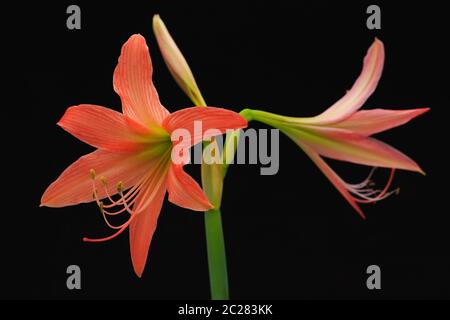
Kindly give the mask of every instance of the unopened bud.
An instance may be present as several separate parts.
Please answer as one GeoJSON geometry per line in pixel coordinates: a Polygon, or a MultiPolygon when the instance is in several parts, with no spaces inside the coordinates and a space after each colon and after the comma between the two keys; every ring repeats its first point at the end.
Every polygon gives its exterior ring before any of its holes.
{"type": "Polygon", "coordinates": [[[198,106],[207,106],[202,96],[189,66],[185,59],[166,27],[159,15],[153,15],[153,30],[155,35],[164,60],[170,72],[177,83],[190,99],[198,106]]]}

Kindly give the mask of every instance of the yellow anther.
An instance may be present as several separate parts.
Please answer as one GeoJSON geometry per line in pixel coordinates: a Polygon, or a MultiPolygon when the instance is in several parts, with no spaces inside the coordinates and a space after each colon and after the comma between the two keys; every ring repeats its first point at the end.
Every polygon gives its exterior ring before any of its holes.
{"type": "Polygon", "coordinates": [[[103,213],[103,206],[104,206],[102,201],[100,201],[99,204],[100,211],[103,213]]]}
{"type": "Polygon", "coordinates": [[[105,186],[107,185],[107,178],[105,176],[101,176],[100,179],[100,180],[104,187],[105,186]]]}
{"type": "Polygon", "coordinates": [[[122,181],[119,181],[117,185],[117,190],[120,194],[124,189],[124,186],[122,181]]]}
{"type": "Polygon", "coordinates": [[[90,169],[89,173],[92,180],[93,178],[93,181],[96,177],[96,173],[94,169],[90,169]]]}
{"type": "Polygon", "coordinates": [[[400,188],[397,188],[395,192],[396,195],[399,195],[400,193],[400,188]]]}

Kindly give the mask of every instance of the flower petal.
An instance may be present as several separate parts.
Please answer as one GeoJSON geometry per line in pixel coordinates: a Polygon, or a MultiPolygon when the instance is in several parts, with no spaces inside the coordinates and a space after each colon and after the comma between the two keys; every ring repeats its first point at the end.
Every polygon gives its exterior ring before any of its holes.
{"type": "Polygon", "coordinates": [[[317,124],[327,124],[336,122],[346,118],[361,107],[375,90],[382,73],[384,61],[384,48],[383,43],[376,38],[368,51],[364,59],[362,72],[350,90],[339,100],[329,108],[319,115],[310,119],[311,123],[313,122],[317,124]]]}
{"type": "Polygon", "coordinates": [[[362,218],[365,218],[364,214],[356,202],[354,198],[349,192],[346,187],[345,183],[329,165],[320,157],[318,153],[308,146],[304,144],[299,143],[299,145],[304,151],[336,188],[341,194],[350,204],[357,212],[362,218]]]}
{"type": "MultiPolygon", "coordinates": [[[[93,201],[93,197],[92,180],[89,173],[91,169],[94,169],[98,177],[105,176],[108,182],[107,186],[108,192],[112,195],[117,193],[117,182],[122,181],[125,187],[129,188],[139,181],[149,166],[148,161],[135,156],[113,153],[101,150],[97,150],[80,158],[67,168],[47,189],[44,193],[41,199],[41,206],[56,207],[62,207],[81,203],[85,203],[93,201]]],[[[102,184],[97,178],[96,186],[99,199],[105,198],[106,193],[102,184]]]]}
{"type": "Polygon", "coordinates": [[[182,165],[174,165],[172,164],[168,174],[167,187],[169,195],[168,200],[181,207],[197,211],[207,211],[213,207],[197,182],[189,175],[184,171],[182,165]]]}
{"type": "Polygon", "coordinates": [[[345,129],[312,126],[307,128],[305,125],[304,129],[297,129],[286,133],[295,141],[309,146],[321,155],[334,159],[371,166],[401,169],[423,173],[419,166],[410,158],[394,148],[376,139],[364,136],[345,129]]]}
{"type": "Polygon", "coordinates": [[[139,194],[133,209],[137,215],[131,223],[129,228],[130,236],[130,252],[134,270],[137,276],[141,277],[144,270],[147,259],[149,249],[153,235],[156,229],[158,219],[163,203],[166,190],[166,170],[155,170],[152,178],[148,181],[139,194]]]}
{"type": "Polygon", "coordinates": [[[123,45],[117,66],[114,72],[113,83],[115,92],[121,97],[122,103],[123,113],[145,125],[160,124],[169,113],[161,104],[159,100],[158,94],[152,82],[152,64],[145,38],[138,34],[131,36],[127,42],[123,45]]]}
{"type": "Polygon", "coordinates": [[[194,145],[203,140],[207,140],[213,136],[218,135],[218,133],[225,133],[227,129],[233,130],[243,128],[247,126],[247,120],[236,112],[220,108],[209,107],[205,108],[192,107],[177,111],[169,115],[163,122],[163,127],[170,133],[177,129],[186,129],[190,134],[190,145],[194,145]]]}
{"type": "Polygon", "coordinates": [[[114,152],[131,152],[142,148],[142,144],[136,140],[145,128],[149,134],[150,131],[133,120],[116,111],[100,106],[84,104],[86,105],[73,106],[67,109],[64,115],[58,123],[58,125],[82,141],[98,148],[114,152]]]}
{"type": "Polygon", "coordinates": [[[408,122],[412,119],[428,111],[430,108],[417,108],[419,109],[397,110],[380,109],[364,110],[358,111],[343,121],[335,124],[333,126],[350,130],[359,134],[367,136],[393,128],[404,124],[408,122]]]}

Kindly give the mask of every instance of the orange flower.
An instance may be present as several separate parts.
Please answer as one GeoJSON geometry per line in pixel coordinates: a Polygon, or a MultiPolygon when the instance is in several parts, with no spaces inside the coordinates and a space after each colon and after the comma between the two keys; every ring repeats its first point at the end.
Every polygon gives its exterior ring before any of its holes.
{"type": "Polygon", "coordinates": [[[113,78],[114,91],[121,97],[123,114],[97,105],[81,105],[68,108],[58,125],[79,139],[97,148],[97,150],[80,158],[65,170],[47,189],[41,198],[41,206],[61,207],[94,201],[98,204],[108,226],[117,230],[112,236],[99,239],[84,239],[85,241],[96,242],[109,240],[120,234],[129,226],[131,256],[135,273],[140,277],[144,269],[152,237],[155,230],[166,191],[170,194],[168,200],[182,207],[204,212],[212,207],[199,185],[183,169],[183,164],[175,164],[171,157],[173,147],[179,141],[172,141],[171,134],[178,129],[187,130],[192,137],[189,146],[196,144],[202,140],[204,132],[213,128],[218,132],[246,127],[247,121],[237,113],[219,108],[187,108],[171,114],[161,104],[152,81],[152,63],[145,40],[141,35],[134,35],[124,44],[113,78]],[[107,218],[122,213],[129,214],[128,221],[119,226],[112,225],[107,218]],[[201,132],[194,131],[194,121],[201,121],[201,132]],[[109,204],[103,203],[104,199],[109,200],[109,204]],[[116,210],[110,210],[116,207],[121,207],[116,210]]]}

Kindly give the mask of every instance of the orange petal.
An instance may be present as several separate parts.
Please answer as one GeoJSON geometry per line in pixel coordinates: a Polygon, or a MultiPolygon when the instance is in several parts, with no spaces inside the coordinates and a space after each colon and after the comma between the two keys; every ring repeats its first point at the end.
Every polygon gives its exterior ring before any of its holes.
{"type": "Polygon", "coordinates": [[[375,90],[382,73],[384,61],[384,48],[383,43],[376,38],[367,53],[364,60],[362,72],[350,90],[346,93],[347,94],[321,114],[311,119],[317,124],[325,124],[334,123],[346,118],[361,107],[375,90]]]}
{"type": "Polygon", "coordinates": [[[160,103],[158,94],[152,82],[152,64],[146,41],[141,35],[136,34],[131,36],[127,42],[123,45],[117,66],[114,72],[113,83],[115,92],[121,97],[122,103],[123,113],[145,125],[160,124],[169,113],[160,103]]]}
{"type": "MultiPolygon", "coordinates": [[[[131,152],[142,148],[142,144],[138,143],[136,139],[139,133],[140,135],[144,127],[135,122],[131,119],[118,112],[104,107],[93,105],[89,105],[85,104],[68,108],[64,115],[58,123],[61,127],[82,141],[95,147],[114,152],[131,152]],[[137,131],[142,127],[141,132],[137,131]]],[[[150,132],[147,129],[147,134],[150,132]]]]}
{"type": "Polygon", "coordinates": [[[298,143],[298,141],[309,146],[321,155],[334,159],[371,166],[401,169],[423,173],[419,166],[409,157],[392,147],[376,139],[364,136],[356,133],[349,130],[336,128],[312,126],[310,127],[305,126],[303,130],[296,130],[295,133],[287,133],[292,139],[298,143]]]}
{"type": "Polygon", "coordinates": [[[184,171],[182,165],[171,165],[168,176],[167,187],[169,195],[168,200],[181,207],[198,211],[207,211],[213,207],[208,200],[202,189],[194,179],[184,171]]]}
{"type": "Polygon", "coordinates": [[[210,107],[204,108],[191,107],[180,110],[169,115],[163,122],[163,127],[170,133],[177,129],[185,129],[189,131],[191,140],[191,145],[194,145],[203,140],[207,140],[213,136],[219,134],[212,131],[206,132],[211,129],[215,129],[214,131],[225,133],[227,129],[239,129],[247,126],[247,120],[237,113],[226,109],[210,107]],[[194,125],[196,121],[201,125],[198,130],[194,130],[194,125]]]}
{"type": "Polygon", "coordinates": [[[166,190],[166,171],[156,170],[152,178],[148,181],[139,194],[133,209],[137,215],[131,223],[129,228],[130,236],[130,252],[134,270],[138,277],[141,277],[145,267],[149,249],[153,235],[156,229],[158,219],[162,206],[166,190]]]}
{"type": "Polygon", "coordinates": [[[322,172],[330,181],[336,188],[341,194],[350,204],[357,212],[362,218],[365,218],[364,214],[356,202],[354,198],[349,192],[346,187],[345,183],[329,165],[320,157],[318,153],[308,146],[303,144],[298,144],[318,167],[322,172]]]}
{"type": "Polygon", "coordinates": [[[430,108],[417,108],[419,109],[397,110],[380,109],[364,110],[358,111],[343,121],[335,124],[333,126],[350,130],[359,134],[368,136],[380,132],[405,124],[414,118],[428,111],[430,108]]]}
{"type": "MultiPolygon", "coordinates": [[[[89,173],[91,169],[94,169],[98,177],[105,176],[108,183],[108,192],[112,195],[117,193],[117,183],[121,180],[126,188],[130,187],[139,181],[148,169],[149,165],[146,160],[124,154],[113,153],[101,150],[97,150],[80,158],[67,168],[47,189],[44,193],[41,199],[41,206],[56,207],[61,207],[94,201],[93,200],[92,180],[89,173]]],[[[96,185],[99,199],[106,197],[106,193],[100,181],[97,180],[96,185]]]]}

